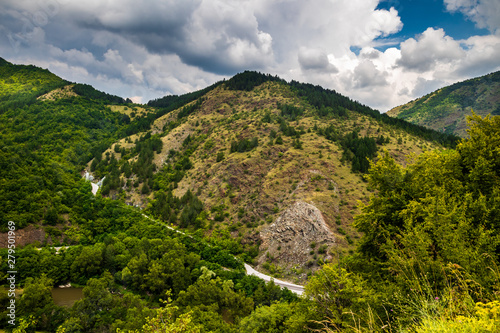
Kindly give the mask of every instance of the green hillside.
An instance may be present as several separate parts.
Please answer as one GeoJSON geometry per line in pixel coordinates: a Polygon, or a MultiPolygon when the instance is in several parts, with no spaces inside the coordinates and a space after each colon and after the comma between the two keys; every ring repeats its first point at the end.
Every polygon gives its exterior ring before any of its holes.
{"type": "Polygon", "coordinates": [[[496,72],[491,74],[461,82],[448,86],[401,106],[399,106],[387,112],[388,115],[395,117],[442,132],[453,134],[463,137],[466,137],[466,118],[471,115],[472,110],[477,114],[484,117],[489,114],[496,115],[500,115],[500,72],[496,72]]]}
{"type": "Polygon", "coordinates": [[[0,278],[5,281],[0,294],[0,328],[11,329],[7,278],[15,265],[16,285],[24,293],[16,299],[16,329],[23,331],[68,332],[366,332],[492,331],[500,325],[500,250],[499,117],[471,117],[468,140],[383,115],[332,90],[249,71],[190,94],[160,98],[140,106],[82,84],[67,82],[35,66],[18,66],[0,60],[2,87],[0,100],[0,212],[2,232],[0,251],[0,278]],[[83,287],[83,298],[67,309],[54,304],[51,287],[69,284],[83,287]],[[246,273],[244,263],[274,277],[306,286],[303,297],[246,273]],[[103,183],[95,196],[90,183],[81,177],[86,170],[103,183]],[[16,248],[7,248],[7,229],[16,226],[16,248]]]}
{"type": "MultiPolygon", "coordinates": [[[[74,205],[78,202],[73,192],[82,183],[80,173],[88,161],[100,154],[111,142],[124,135],[131,125],[129,117],[110,109],[107,103],[119,101],[124,102],[121,98],[98,92],[93,88],[80,85],[72,85],[47,71],[33,66],[20,66],[4,62],[0,69],[0,79],[2,83],[0,93],[0,183],[0,198],[1,202],[0,215],[2,221],[15,220],[18,228],[40,223],[52,225],[68,220],[74,205]],[[54,95],[59,90],[60,95],[54,95]]],[[[7,227],[2,222],[2,231],[7,227]]]]}
{"type": "Polygon", "coordinates": [[[33,103],[35,102],[37,97],[45,93],[69,83],[46,70],[30,65],[14,65],[0,58],[0,112],[33,103]]]}

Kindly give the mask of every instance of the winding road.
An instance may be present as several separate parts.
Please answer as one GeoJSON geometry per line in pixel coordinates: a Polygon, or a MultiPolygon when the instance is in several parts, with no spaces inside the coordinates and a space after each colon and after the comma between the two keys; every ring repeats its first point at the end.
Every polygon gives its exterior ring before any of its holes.
{"type": "MultiPolygon", "coordinates": [[[[263,273],[259,272],[249,265],[245,263],[244,265],[247,275],[253,275],[258,277],[268,282],[272,280],[275,284],[280,286],[282,288],[286,288],[295,293],[301,295],[304,291],[304,286],[298,285],[288,282],[276,279],[263,273]]],[[[156,220],[143,213],[142,214],[143,216],[151,221],[167,228],[178,233],[185,235],[189,237],[194,238],[192,236],[185,233],[166,224],[156,220]]],[[[95,196],[99,188],[99,186],[91,181],[92,188],[92,192],[95,196]]]]}
{"type": "Polygon", "coordinates": [[[299,295],[301,295],[304,291],[304,287],[300,285],[298,285],[288,282],[276,279],[264,274],[259,272],[253,268],[249,265],[245,263],[244,265],[246,272],[247,275],[253,275],[258,277],[268,282],[272,280],[275,284],[280,286],[282,288],[286,288],[295,293],[299,295]]]}

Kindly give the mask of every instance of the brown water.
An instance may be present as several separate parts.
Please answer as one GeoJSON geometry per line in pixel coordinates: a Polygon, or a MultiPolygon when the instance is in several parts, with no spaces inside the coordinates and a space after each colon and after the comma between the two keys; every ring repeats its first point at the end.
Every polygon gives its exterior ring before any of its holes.
{"type": "Polygon", "coordinates": [[[76,301],[83,298],[83,294],[82,292],[83,288],[75,288],[71,287],[69,288],[52,288],[52,294],[53,298],[56,305],[67,307],[71,307],[76,301]]]}

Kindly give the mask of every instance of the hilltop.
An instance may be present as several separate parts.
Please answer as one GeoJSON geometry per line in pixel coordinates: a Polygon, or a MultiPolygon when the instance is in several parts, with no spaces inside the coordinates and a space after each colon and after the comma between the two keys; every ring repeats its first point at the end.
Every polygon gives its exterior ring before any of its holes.
{"type": "Polygon", "coordinates": [[[387,112],[389,116],[401,119],[439,131],[457,135],[463,137],[467,136],[466,129],[467,125],[466,118],[472,114],[472,110],[477,114],[484,117],[488,114],[495,115],[500,115],[500,72],[496,72],[481,77],[475,78],[454,84],[437,90],[427,95],[392,109],[387,112]]]}

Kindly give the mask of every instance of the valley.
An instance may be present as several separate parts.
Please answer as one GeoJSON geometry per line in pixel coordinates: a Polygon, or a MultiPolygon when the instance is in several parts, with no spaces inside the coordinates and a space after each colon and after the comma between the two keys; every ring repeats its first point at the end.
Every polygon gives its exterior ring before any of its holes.
{"type": "MultiPolygon", "coordinates": [[[[168,96],[140,104],[99,91],[90,86],[66,81],[41,68],[0,62],[0,198],[1,202],[0,275],[5,281],[9,254],[7,220],[16,225],[16,278],[24,293],[18,300],[19,325],[49,332],[137,332],[183,328],[186,332],[297,332],[342,330],[352,332],[425,329],[429,323],[413,319],[424,310],[429,321],[453,325],[463,318],[478,325],[497,323],[498,294],[499,220],[499,116],[471,116],[466,139],[387,116],[329,89],[249,71],[188,94],[168,96]],[[65,310],[53,302],[52,287],[69,284],[81,288],[83,297],[65,310]],[[480,311],[485,303],[489,312],[483,317],[480,311]]],[[[0,325],[7,327],[6,305],[10,299],[2,292],[0,325]]],[[[482,79],[477,90],[486,90],[482,79]]]]}

